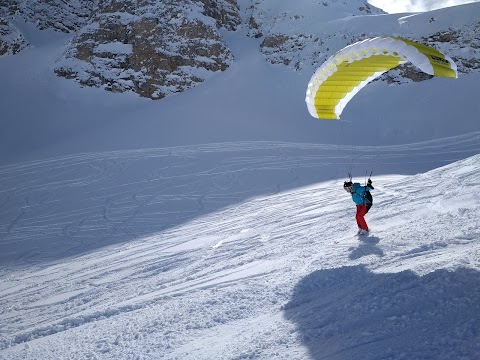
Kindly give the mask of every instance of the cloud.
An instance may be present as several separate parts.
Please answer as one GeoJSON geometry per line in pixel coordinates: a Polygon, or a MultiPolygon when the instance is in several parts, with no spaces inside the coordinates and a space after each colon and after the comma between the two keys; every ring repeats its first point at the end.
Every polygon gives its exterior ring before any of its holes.
{"type": "Polygon", "coordinates": [[[372,5],[382,9],[388,13],[418,12],[422,12],[432,10],[475,2],[479,2],[480,0],[369,0],[368,2],[372,5]]]}

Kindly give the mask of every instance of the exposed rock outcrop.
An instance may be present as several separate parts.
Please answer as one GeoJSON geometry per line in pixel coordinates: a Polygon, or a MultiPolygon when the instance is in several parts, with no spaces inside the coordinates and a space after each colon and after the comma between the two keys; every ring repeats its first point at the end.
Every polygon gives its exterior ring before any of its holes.
{"type": "Polygon", "coordinates": [[[183,91],[203,81],[214,72],[225,70],[233,60],[233,55],[224,43],[218,31],[220,27],[232,30],[241,22],[235,0],[215,1],[206,0],[194,1],[164,1],[159,4],[155,1],[125,1],[105,0],[100,2],[98,11],[90,24],[81,30],[71,43],[64,57],[55,70],[58,75],[73,79],[86,86],[96,86],[117,92],[134,91],[142,96],[154,99],[162,98],[169,94],[183,91]]]}
{"type": "Polygon", "coordinates": [[[30,46],[22,33],[15,25],[15,17],[21,20],[35,24],[39,30],[50,29],[67,33],[76,31],[85,25],[96,8],[97,0],[74,0],[70,1],[60,0],[45,0],[41,1],[31,0],[3,0],[0,5],[0,55],[13,55],[30,46]]]}
{"type": "Polygon", "coordinates": [[[376,14],[384,14],[383,11],[370,5],[366,0],[352,0],[348,2],[337,0],[326,0],[316,5],[315,13],[309,14],[281,13],[283,12],[271,14],[262,9],[262,0],[255,0],[255,4],[250,9],[250,15],[248,23],[250,27],[249,35],[255,37],[263,37],[260,49],[267,61],[273,64],[282,64],[291,66],[298,70],[325,60],[338,43],[343,43],[347,44],[355,39],[359,39],[365,34],[356,34],[346,31],[339,33],[332,32],[325,28],[325,32],[320,35],[309,32],[315,30],[327,21],[333,21],[338,14],[345,17],[349,17],[376,14]],[[287,34],[283,32],[285,28],[289,30],[287,34]],[[305,22],[311,26],[304,27],[305,22]]]}
{"type": "Polygon", "coordinates": [[[14,55],[16,54],[28,46],[28,42],[27,42],[22,34],[8,19],[4,17],[0,17],[0,56],[5,55],[14,55]]]}
{"type": "Polygon", "coordinates": [[[478,23],[457,28],[451,28],[444,31],[438,32],[426,37],[421,38],[421,41],[429,45],[447,52],[452,59],[456,62],[459,72],[466,73],[479,70],[480,68],[480,20],[478,23]]]}
{"type": "Polygon", "coordinates": [[[14,15],[17,10],[16,2],[10,0],[6,0],[0,4],[0,56],[5,55],[15,55],[23,49],[28,47],[28,43],[22,34],[17,27],[13,24],[12,20],[14,15]]]}

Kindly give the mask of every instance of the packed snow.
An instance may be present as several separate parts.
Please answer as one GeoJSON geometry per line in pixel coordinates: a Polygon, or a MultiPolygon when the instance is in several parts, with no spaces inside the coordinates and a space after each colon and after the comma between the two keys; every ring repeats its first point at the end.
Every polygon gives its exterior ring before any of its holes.
{"type": "MultiPolygon", "coordinates": [[[[480,358],[480,180],[480,131],[478,93],[479,73],[461,74],[458,79],[438,79],[400,85],[370,84],[350,102],[339,121],[320,121],[309,117],[303,98],[312,68],[295,72],[287,67],[269,64],[258,50],[259,40],[246,37],[247,30],[224,34],[236,58],[231,68],[190,91],[158,101],[86,88],[54,75],[53,69],[71,35],[37,31],[20,23],[30,47],[17,55],[0,58],[2,129],[0,143],[0,359],[192,359],[313,359],[317,360],[450,359],[474,360],[480,358]],[[350,171],[362,185],[372,171],[374,204],[366,219],[372,231],[368,236],[356,237],[355,206],[341,186],[350,171]]],[[[437,10],[437,15],[468,13],[459,8],[437,10]]],[[[374,16],[365,18],[389,26],[388,16],[374,16]]],[[[247,1],[239,2],[246,13],[247,1]]]]}

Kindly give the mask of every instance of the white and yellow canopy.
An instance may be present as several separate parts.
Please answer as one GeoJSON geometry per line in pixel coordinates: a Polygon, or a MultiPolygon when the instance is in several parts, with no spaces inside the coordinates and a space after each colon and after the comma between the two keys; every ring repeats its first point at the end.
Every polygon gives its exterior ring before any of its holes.
{"type": "Polygon", "coordinates": [[[428,74],[442,77],[457,78],[457,67],[452,59],[433,48],[407,39],[390,37],[378,37],[364,40],[348,46],[337,52],[318,68],[308,84],[306,95],[306,101],[309,112],[313,117],[323,119],[338,119],[347,103],[352,99],[355,94],[371,81],[391,69],[406,62],[410,62],[422,71],[428,74]]]}

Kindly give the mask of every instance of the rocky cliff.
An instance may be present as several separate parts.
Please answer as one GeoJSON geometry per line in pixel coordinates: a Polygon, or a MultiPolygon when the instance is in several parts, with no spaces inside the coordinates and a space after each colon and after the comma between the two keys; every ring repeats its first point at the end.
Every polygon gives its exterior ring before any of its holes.
{"type": "MultiPolygon", "coordinates": [[[[316,68],[337,51],[348,45],[367,38],[389,35],[400,36],[426,44],[446,53],[457,63],[459,73],[467,73],[480,70],[480,4],[472,4],[407,16],[386,15],[385,20],[391,23],[388,34],[385,33],[385,27],[360,15],[379,15],[383,12],[360,1],[351,7],[355,0],[349,3],[351,16],[343,19],[330,19],[327,26],[315,23],[314,16],[305,15],[295,16],[285,13],[280,20],[271,15],[267,16],[262,12],[252,16],[250,20],[252,27],[251,35],[255,36],[264,35],[260,48],[267,61],[273,64],[282,64],[297,70],[316,68]],[[307,22],[309,26],[297,26],[297,22],[307,22]],[[470,12],[469,16],[463,15],[470,12]]],[[[432,77],[419,71],[407,63],[385,74],[378,80],[393,83],[400,83],[414,81],[422,81],[432,77]]],[[[333,6],[346,6],[346,2],[323,2],[321,6],[327,8],[333,6]]]]}
{"type": "Polygon", "coordinates": [[[205,0],[187,0],[183,1],[167,0],[162,2],[141,0],[131,1],[101,0],[98,5],[98,9],[88,25],[81,29],[71,42],[55,71],[58,75],[74,79],[83,85],[101,87],[114,92],[133,91],[143,96],[155,99],[162,98],[169,94],[183,91],[203,81],[214,72],[226,70],[233,60],[233,56],[218,32],[219,27],[234,30],[240,22],[238,8],[234,0],[215,1],[205,0]]]}
{"type": "Polygon", "coordinates": [[[96,1],[88,0],[45,0],[41,1],[31,0],[3,0],[0,4],[0,55],[13,55],[30,46],[22,33],[16,25],[16,22],[23,21],[35,24],[39,30],[50,29],[67,33],[77,31],[86,24],[96,8],[96,1]]]}

